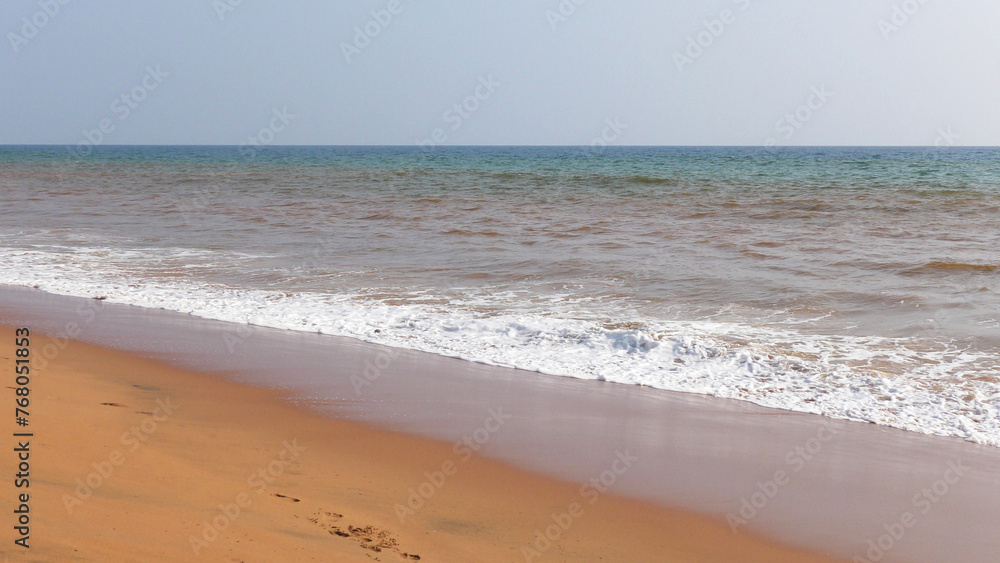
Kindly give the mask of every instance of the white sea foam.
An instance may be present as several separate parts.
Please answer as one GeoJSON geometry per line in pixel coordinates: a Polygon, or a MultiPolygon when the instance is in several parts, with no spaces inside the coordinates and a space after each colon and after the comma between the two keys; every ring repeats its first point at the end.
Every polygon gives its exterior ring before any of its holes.
{"type": "Polygon", "coordinates": [[[58,260],[49,252],[0,250],[6,267],[0,275],[0,283],[36,287],[52,293],[84,297],[103,297],[112,302],[166,309],[224,321],[337,335],[475,361],[551,374],[631,384],[744,400],[765,406],[868,422],[914,431],[957,437],[1000,447],[1000,384],[971,377],[996,359],[945,346],[930,347],[916,340],[807,334],[794,328],[757,327],[748,324],[704,321],[682,322],[630,318],[628,323],[513,312],[514,307],[494,307],[492,314],[463,302],[391,304],[360,294],[299,293],[293,294],[219,286],[194,287],[191,282],[142,279],[106,265],[99,269],[93,261],[105,262],[111,253],[116,261],[128,258],[123,252],[110,249],[58,260]]]}

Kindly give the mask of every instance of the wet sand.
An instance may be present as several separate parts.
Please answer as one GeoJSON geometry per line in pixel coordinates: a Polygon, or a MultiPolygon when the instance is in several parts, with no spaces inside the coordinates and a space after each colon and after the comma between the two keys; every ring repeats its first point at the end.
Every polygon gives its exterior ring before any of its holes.
{"type": "MultiPolygon", "coordinates": [[[[760,535],[790,545],[847,559],[862,556],[908,512],[916,520],[882,553],[879,561],[988,561],[1000,548],[993,530],[1000,517],[1000,450],[955,440],[757,407],[748,403],[548,376],[375,346],[348,339],[220,323],[172,313],[56,296],[26,289],[4,288],[0,293],[0,322],[34,327],[58,336],[76,322],[78,339],[133,352],[180,367],[213,372],[225,379],[278,389],[276,396],[292,397],[296,405],[337,420],[312,417],[332,425],[349,425],[395,439],[416,440],[376,429],[402,431],[438,440],[441,455],[412,474],[402,493],[428,480],[420,476],[457,457],[452,444],[468,436],[486,457],[558,479],[570,494],[537,509],[521,507],[511,523],[501,519],[504,529],[520,529],[520,521],[542,522],[560,507],[581,498],[578,484],[603,476],[620,452],[639,458],[612,483],[596,506],[606,506],[604,499],[636,503],[656,513],[682,515],[676,509],[702,514],[722,534],[708,543],[729,545],[729,539],[751,541],[760,535]],[[508,418],[495,433],[482,429],[497,408],[508,418]],[[968,468],[955,482],[949,463],[968,468]],[[939,482],[948,488],[941,494],[933,493],[939,482]]],[[[621,512],[602,513],[596,528],[622,522],[621,512]]],[[[475,480],[473,474],[463,462],[453,481],[475,480]]],[[[189,374],[203,385],[225,382],[189,374]]],[[[674,554],[673,547],[658,543],[658,554],[674,554]]],[[[414,522],[435,510],[429,501],[414,522]]],[[[405,462],[386,452],[391,468],[405,462]]],[[[554,560],[576,560],[576,556],[548,554],[554,560]]],[[[615,556],[605,560],[659,560],[615,556]]],[[[750,550],[733,560],[753,560],[750,550]]],[[[496,494],[509,496],[509,486],[496,494]]],[[[240,420],[235,412],[225,419],[240,420]]]]}

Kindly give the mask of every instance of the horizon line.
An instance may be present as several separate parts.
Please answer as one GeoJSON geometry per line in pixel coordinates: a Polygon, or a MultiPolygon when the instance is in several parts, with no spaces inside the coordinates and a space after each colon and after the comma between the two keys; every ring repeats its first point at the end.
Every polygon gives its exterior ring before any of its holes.
{"type": "MultiPolygon", "coordinates": [[[[620,148],[754,148],[767,149],[820,148],[934,148],[938,149],[961,148],[1000,148],[1000,145],[867,145],[863,144],[857,145],[842,144],[826,145],[744,145],[714,144],[692,145],[670,144],[629,145],[628,144],[600,146],[600,150],[620,148]]],[[[330,148],[334,147],[351,148],[365,147],[378,148],[424,148],[427,153],[441,148],[591,148],[591,144],[473,144],[437,145],[429,149],[416,144],[272,144],[255,148],[262,151],[271,148],[330,148]]],[[[242,144],[176,144],[137,143],[133,144],[111,144],[91,145],[92,148],[165,147],[193,147],[240,148],[248,145],[242,144]]],[[[75,147],[77,143],[0,143],[0,147],[75,147]]]]}

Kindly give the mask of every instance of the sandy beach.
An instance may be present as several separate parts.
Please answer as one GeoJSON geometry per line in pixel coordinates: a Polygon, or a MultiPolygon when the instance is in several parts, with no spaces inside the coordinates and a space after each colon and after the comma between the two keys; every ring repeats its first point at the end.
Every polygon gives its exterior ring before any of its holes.
{"type": "MultiPolygon", "coordinates": [[[[293,406],[275,392],[232,383],[105,348],[70,341],[32,380],[31,551],[6,551],[17,561],[141,561],[146,560],[287,561],[524,561],[602,561],[825,561],[829,560],[743,534],[734,535],[723,522],[593,491],[581,496],[580,486],[529,473],[478,456],[456,457],[453,445],[374,429],[358,423],[322,417],[293,406]],[[414,490],[434,481],[434,493],[403,510],[414,490]],[[536,541],[547,528],[555,541],[536,541]]],[[[40,351],[50,340],[34,333],[32,345],[40,351]]],[[[0,339],[13,343],[13,328],[2,327],[0,339]]]]}
{"type": "Polygon", "coordinates": [[[0,288],[0,322],[13,351],[12,327],[31,327],[36,377],[33,381],[33,484],[31,557],[58,561],[69,555],[90,561],[162,551],[161,559],[271,560],[267,553],[296,553],[294,560],[418,556],[431,561],[690,561],[800,561],[834,559],[900,562],[985,561],[999,548],[992,527],[1000,515],[1000,450],[959,440],[758,407],[750,403],[534,374],[324,335],[242,326],[150,309],[8,287],[0,288]],[[883,539],[906,512],[917,520],[899,539],[883,539]],[[948,486],[950,463],[970,468],[948,486]],[[930,501],[916,497],[937,486],[948,487],[930,501]]]}

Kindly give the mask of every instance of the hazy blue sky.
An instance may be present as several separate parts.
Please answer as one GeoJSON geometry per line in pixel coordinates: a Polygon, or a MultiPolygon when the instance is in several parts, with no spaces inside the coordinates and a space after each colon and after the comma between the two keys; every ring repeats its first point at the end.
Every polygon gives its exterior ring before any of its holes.
{"type": "Polygon", "coordinates": [[[1000,4],[994,0],[713,0],[709,1],[597,0],[478,1],[474,0],[367,0],[344,2],[253,0],[172,0],[165,2],[54,0],[6,0],[0,7],[0,143],[241,144],[251,137],[274,144],[413,144],[421,139],[454,144],[588,144],[602,135],[615,144],[809,144],[1000,145],[1000,4]]]}

